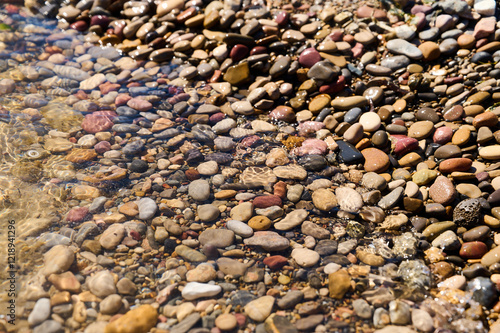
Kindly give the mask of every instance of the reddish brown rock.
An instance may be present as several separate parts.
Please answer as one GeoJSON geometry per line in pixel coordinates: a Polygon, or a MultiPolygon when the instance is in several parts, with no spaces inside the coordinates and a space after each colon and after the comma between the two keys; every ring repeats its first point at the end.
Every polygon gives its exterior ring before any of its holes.
{"type": "Polygon", "coordinates": [[[266,257],[263,261],[264,264],[268,266],[271,270],[278,270],[288,263],[288,259],[280,255],[273,255],[275,256],[266,257]]]}
{"type": "Polygon", "coordinates": [[[105,95],[112,91],[117,91],[120,89],[121,85],[116,83],[112,83],[108,81],[106,81],[106,82],[100,85],[99,88],[101,92],[102,95],[105,95]]]}
{"type": "Polygon", "coordinates": [[[449,127],[444,126],[439,128],[434,132],[433,139],[434,142],[443,145],[449,142],[452,138],[453,134],[453,130],[449,127]]]}
{"type": "Polygon", "coordinates": [[[128,106],[139,111],[144,112],[149,110],[152,108],[152,104],[149,102],[143,99],[137,98],[132,98],[127,102],[127,106],[128,106]]]}
{"type": "Polygon", "coordinates": [[[431,198],[434,202],[442,204],[447,205],[453,202],[457,195],[454,184],[447,177],[443,176],[438,176],[435,181],[433,185],[429,189],[429,194],[431,198]]]}
{"type": "Polygon", "coordinates": [[[267,208],[273,206],[282,206],[282,201],[280,197],[276,195],[269,195],[265,196],[260,196],[256,197],[253,201],[253,204],[255,208],[267,208]]]}
{"type": "Polygon", "coordinates": [[[273,188],[274,190],[274,195],[276,195],[280,197],[282,199],[286,198],[286,192],[287,194],[286,187],[286,183],[282,181],[280,181],[276,183],[273,188]]]}
{"type": "Polygon", "coordinates": [[[196,169],[189,169],[185,171],[186,179],[187,177],[189,181],[191,181],[199,179],[201,177],[199,173],[196,169]]]}
{"type": "Polygon", "coordinates": [[[66,221],[76,223],[84,221],[85,217],[88,215],[89,211],[87,207],[74,207],[67,213],[66,217],[66,221]]]}
{"type": "Polygon", "coordinates": [[[111,150],[111,144],[107,141],[102,141],[98,143],[94,146],[95,151],[99,154],[102,154],[110,150],[111,150]]]}
{"type": "Polygon", "coordinates": [[[287,122],[294,122],[295,120],[295,114],[292,108],[288,106],[280,105],[281,106],[277,106],[274,110],[270,112],[269,117],[276,120],[279,120],[287,122]]]}
{"type": "Polygon", "coordinates": [[[488,248],[486,244],[482,242],[478,241],[472,241],[474,242],[469,242],[463,243],[460,249],[459,253],[462,258],[467,259],[478,259],[482,258],[485,253],[488,252],[488,248]]]}
{"type": "Polygon", "coordinates": [[[404,135],[391,135],[391,141],[393,142],[394,148],[394,153],[398,155],[403,155],[412,151],[418,148],[418,141],[417,139],[408,137],[404,135]]]}
{"type": "Polygon", "coordinates": [[[368,172],[372,172],[381,173],[385,171],[389,168],[390,163],[388,155],[382,151],[376,148],[367,148],[361,151],[365,159],[364,169],[368,172]]]}
{"type": "Polygon", "coordinates": [[[474,117],[473,122],[473,126],[477,128],[484,126],[490,127],[495,126],[498,124],[498,117],[492,112],[484,112],[474,117]]]}
{"type": "MultiPolygon", "coordinates": [[[[443,114],[443,118],[448,121],[456,121],[461,119],[464,113],[464,110],[462,106],[460,105],[456,105],[452,107],[443,114]]],[[[463,36],[466,34],[462,35],[463,36]]]]}
{"type": "Polygon", "coordinates": [[[387,14],[384,10],[378,9],[365,5],[363,5],[357,9],[356,14],[359,18],[370,18],[372,17],[378,20],[386,20],[387,18],[387,14]]]}
{"type": "Polygon", "coordinates": [[[96,111],[88,115],[87,114],[82,122],[82,129],[89,133],[95,133],[109,130],[114,124],[113,119],[118,115],[112,111],[96,111]]]}
{"type": "Polygon", "coordinates": [[[452,158],[444,161],[439,164],[439,170],[444,173],[449,173],[453,172],[458,171],[464,172],[470,169],[472,165],[472,160],[465,158],[452,158]]]}

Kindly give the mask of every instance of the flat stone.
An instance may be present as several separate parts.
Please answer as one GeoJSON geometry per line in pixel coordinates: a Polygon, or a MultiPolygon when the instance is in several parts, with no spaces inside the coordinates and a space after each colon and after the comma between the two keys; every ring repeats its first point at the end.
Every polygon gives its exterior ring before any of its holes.
{"type": "Polygon", "coordinates": [[[296,209],[291,212],[285,216],[285,218],[274,224],[274,228],[277,230],[281,230],[283,231],[290,230],[300,225],[304,222],[308,215],[308,214],[307,210],[303,209],[296,209]]]}
{"type": "Polygon", "coordinates": [[[364,168],[367,172],[381,173],[385,171],[389,168],[390,164],[389,158],[387,154],[380,150],[376,148],[366,148],[361,151],[361,153],[365,159],[364,168]]]}
{"type": "Polygon", "coordinates": [[[244,310],[247,315],[253,320],[259,322],[263,322],[271,313],[275,301],[274,297],[270,296],[264,296],[252,301],[245,305],[244,310]]]}
{"type": "Polygon", "coordinates": [[[393,53],[407,56],[409,58],[417,60],[421,59],[423,56],[422,52],[418,48],[418,47],[402,39],[394,39],[387,42],[386,46],[389,51],[393,53]]]}
{"type": "Polygon", "coordinates": [[[265,251],[281,251],[286,249],[290,246],[290,242],[285,238],[274,232],[270,231],[256,231],[253,236],[244,240],[244,243],[249,246],[258,246],[262,247],[265,251]]]}
{"type": "Polygon", "coordinates": [[[335,190],[335,196],[339,206],[343,210],[352,213],[357,213],[362,206],[363,208],[363,201],[361,195],[355,190],[351,188],[345,187],[340,187],[335,190]]]}
{"type": "Polygon", "coordinates": [[[209,284],[196,282],[188,282],[184,287],[182,291],[182,297],[187,300],[193,300],[206,297],[212,297],[217,295],[221,292],[222,288],[220,286],[216,285],[209,284]]]}
{"type": "Polygon", "coordinates": [[[230,230],[224,229],[207,229],[201,233],[198,239],[201,245],[211,244],[219,248],[224,248],[229,246],[233,244],[234,240],[234,232],[230,230]]]}
{"type": "Polygon", "coordinates": [[[299,266],[304,267],[311,267],[313,266],[319,261],[320,257],[318,253],[312,250],[311,250],[304,248],[297,248],[292,251],[291,255],[292,257],[299,266]]]}
{"type": "Polygon", "coordinates": [[[448,205],[452,203],[455,199],[457,197],[457,193],[454,185],[451,180],[444,176],[438,176],[431,187],[429,189],[429,194],[433,201],[444,205],[448,205]]]}

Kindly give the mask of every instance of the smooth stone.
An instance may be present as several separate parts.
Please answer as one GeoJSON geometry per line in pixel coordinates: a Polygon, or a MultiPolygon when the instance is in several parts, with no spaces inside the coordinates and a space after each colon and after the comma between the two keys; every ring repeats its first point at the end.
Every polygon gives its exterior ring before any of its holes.
{"type": "Polygon", "coordinates": [[[210,196],[210,186],[208,182],[206,180],[202,179],[197,179],[199,180],[195,180],[189,184],[188,191],[189,194],[194,200],[199,201],[203,201],[207,200],[210,196]]]}
{"type": "Polygon", "coordinates": [[[315,265],[319,260],[320,259],[320,255],[316,252],[315,251],[304,248],[297,248],[292,251],[291,256],[299,266],[304,267],[311,267],[315,265]]]}
{"type": "Polygon", "coordinates": [[[491,230],[488,226],[478,226],[469,230],[462,234],[462,237],[464,241],[469,242],[482,240],[486,238],[491,230]]]}
{"type": "Polygon", "coordinates": [[[389,304],[389,314],[391,321],[392,324],[401,325],[405,325],[409,323],[410,321],[410,307],[408,304],[398,300],[394,300],[396,301],[391,301],[389,304]]]}
{"type": "Polygon", "coordinates": [[[95,295],[102,298],[106,297],[117,292],[113,276],[109,271],[105,270],[99,272],[92,276],[88,278],[87,284],[91,292],[95,295]]]}
{"type": "Polygon", "coordinates": [[[265,251],[281,251],[287,249],[290,245],[289,240],[272,231],[256,231],[252,237],[244,239],[244,243],[249,246],[258,246],[262,247],[265,251]]]}
{"type": "Polygon", "coordinates": [[[392,56],[383,58],[381,61],[381,66],[389,68],[395,71],[399,69],[407,67],[410,63],[410,59],[407,56],[403,55],[398,55],[396,56],[392,56]]]}
{"type": "Polygon", "coordinates": [[[177,245],[179,246],[175,247],[175,252],[180,256],[186,260],[190,262],[205,262],[208,258],[203,254],[185,245],[177,245]]]}
{"type": "Polygon", "coordinates": [[[432,332],[434,329],[434,322],[432,317],[427,311],[420,309],[412,309],[411,318],[412,323],[415,328],[420,331],[425,332],[432,332]]]}
{"type": "Polygon", "coordinates": [[[481,264],[486,267],[490,267],[490,266],[499,262],[500,262],[500,247],[498,246],[497,246],[486,253],[481,259],[481,264]]]}
{"type": "Polygon", "coordinates": [[[424,139],[429,136],[432,132],[434,128],[433,122],[427,120],[425,121],[420,121],[416,122],[412,125],[410,127],[408,130],[408,136],[412,138],[414,138],[418,140],[424,139]]]}
{"type": "Polygon", "coordinates": [[[337,198],[333,192],[327,189],[322,188],[317,190],[312,193],[312,201],[315,207],[320,210],[325,211],[329,211],[336,207],[338,204],[337,198]]]}
{"type": "Polygon", "coordinates": [[[400,187],[395,189],[385,196],[378,202],[378,206],[383,209],[389,209],[395,206],[402,197],[404,193],[404,188],[400,187]]]}
{"type": "Polygon", "coordinates": [[[355,190],[351,188],[345,187],[340,187],[335,190],[335,194],[338,204],[342,210],[352,213],[357,213],[362,206],[363,208],[363,200],[360,194],[355,190]]]}
{"type": "Polygon", "coordinates": [[[244,310],[247,315],[253,320],[259,322],[263,322],[271,313],[275,301],[274,297],[270,296],[264,296],[252,301],[245,305],[244,310]]]}
{"type": "Polygon", "coordinates": [[[225,81],[230,83],[230,84],[238,86],[248,81],[250,77],[250,71],[249,66],[247,62],[245,62],[240,64],[229,67],[223,77],[225,81]]]}
{"type": "Polygon", "coordinates": [[[220,293],[222,289],[220,286],[216,285],[209,284],[196,282],[188,282],[184,287],[182,291],[182,297],[187,300],[194,300],[205,297],[211,297],[215,296],[220,293]]]}
{"type": "Polygon", "coordinates": [[[488,248],[486,244],[482,242],[478,241],[473,241],[475,242],[469,242],[463,243],[460,249],[459,253],[462,258],[467,259],[480,259],[488,252],[488,248]]]}
{"type": "Polygon", "coordinates": [[[38,299],[30,313],[28,317],[28,322],[31,326],[35,326],[43,322],[49,318],[51,311],[50,299],[46,298],[42,298],[38,299]]]}
{"type": "Polygon", "coordinates": [[[286,230],[290,230],[300,225],[304,222],[308,215],[308,214],[307,210],[303,209],[297,209],[284,216],[286,217],[273,225],[275,229],[284,231],[286,230]]]}
{"type": "Polygon", "coordinates": [[[373,132],[379,129],[381,122],[380,116],[377,113],[373,112],[368,112],[363,114],[362,114],[360,118],[359,117],[359,122],[362,126],[364,131],[373,132]]]}
{"type": "Polygon", "coordinates": [[[444,161],[439,164],[439,170],[443,173],[450,173],[458,171],[464,172],[469,170],[471,168],[472,164],[472,160],[465,158],[452,158],[444,161]]]}
{"type": "Polygon", "coordinates": [[[456,250],[461,247],[460,246],[460,242],[457,236],[453,231],[449,230],[445,231],[434,239],[431,243],[433,247],[436,247],[441,249],[444,251],[451,251],[456,250]]]}
{"type": "Polygon", "coordinates": [[[157,211],[158,207],[155,201],[150,198],[141,198],[143,199],[139,200],[137,204],[139,212],[139,219],[143,220],[147,220],[153,217],[157,211]]]}
{"type": "Polygon", "coordinates": [[[387,42],[386,46],[389,51],[393,53],[407,56],[409,58],[417,60],[421,59],[423,56],[422,52],[418,48],[418,47],[402,39],[393,39],[387,42]]]}
{"type": "Polygon", "coordinates": [[[341,111],[346,111],[351,109],[355,107],[362,107],[367,105],[368,103],[367,99],[362,96],[352,96],[348,97],[338,97],[332,100],[331,105],[334,108],[341,111]]]}
{"type": "Polygon", "coordinates": [[[381,173],[387,170],[390,165],[390,161],[388,155],[382,151],[376,148],[367,148],[363,150],[362,149],[361,153],[365,159],[364,168],[367,172],[381,173]]]}
{"type": "Polygon", "coordinates": [[[359,163],[364,161],[364,157],[362,153],[357,150],[352,144],[342,141],[336,141],[340,151],[340,157],[341,161],[347,164],[352,164],[359,163]]]}
{"type": "Polygon", "coordinates": [[[230,230],[232,230],[235,234],[245,238],[251,237],[253,234],[253,229],[246,224],[240,221],[236,220],[228,220],[230,221],[226,222],[226,227],[230,230]]]}
{"type": "Polygon", "coordinates": [[[315,64],[321,61],[321,56],[318,51],[314,48],[306,48],[300,55],[298,60],[300,64],[304,67],[308,68],[312,68],[315,64]]]}
{"type": "Polygon", "coordinates": [[[444,176],[438,176],[431,187],[429,189],[429,194],[433,201],[445,205],[451,204],[455,199],[457,197],[457,193],[454,185],[451,180],[444,176]]]}
{"type": "Polygon", "coordinates": [[[346,270],[342,269],[328,275],[328,281],[329,297],[336,299],[342,299],[347,292],[351,287],[351,278],[346,270]]]}

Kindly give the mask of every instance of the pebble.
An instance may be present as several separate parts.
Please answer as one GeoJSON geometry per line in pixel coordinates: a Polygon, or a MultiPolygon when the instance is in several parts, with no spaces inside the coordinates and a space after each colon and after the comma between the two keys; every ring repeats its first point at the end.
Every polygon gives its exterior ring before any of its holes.
{"type": "Polygon", "coordinates": [[[304,267],[311,267],[315,265],[319,260],[320,258],[319,254],[314,251],[308,249],[302,248],[297,248],[293,250],[291,254],[292,258],[296,261],[299,266],[304,267]]]}
{"type": "Polygon", "coordinates": [[[152,306],[148,304],[145,304],[131,310],[126,313],[122,316],[106,325],[105,332],[113,333],[124,332],[130,332],[145,333],[155,326],[158,316],[156,309],[152,306]]]}
{"type": "Polygon", "coordinates": [[[338,204],[342,210],[352,213],[358,212],[361,207],[363,207],[363,201],[361,195],[356,191],[350,188],[346,187],[340,187],[335,190],[335,194],[338,204]]]}
{"type": "Polygon", "coordinates": [[[215,296],[220,293],[222,289],[220,286],[203,283],[195,282],[188,282],[182,291],[182,297],[187,300],[194,300],[200,298],[207,297],[211,297],[215,296]]]}
{"type": "Polygon", "coordinates": [[[48,319],[51,313],[51,310],[50,299],[46,298],[42,298],[38,299],[34,306],[32,311],[28,317],[28,322],[31,326],[35,326],[43,322],[48,319]]]}
{"type": "Polygon", "coordinates": [[[274,297],[270,296],[263,296],[252,301],[245,305],[244,310],[248,317],[255,321],[259,322],[263,322],[271,313],[275,301],[274,297]]]}

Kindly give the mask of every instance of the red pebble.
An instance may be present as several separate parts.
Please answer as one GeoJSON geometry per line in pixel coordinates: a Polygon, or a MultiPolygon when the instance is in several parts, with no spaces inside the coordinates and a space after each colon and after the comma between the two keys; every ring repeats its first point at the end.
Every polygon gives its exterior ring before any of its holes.
{"type": "Polygon", "coordinates": [[[276,195],[283,199],[286,197],[286,183],[282,182],[284,181],[280,181],[276,183],[273,188],[274,192],[274,195],[276,195]]]}
{"type": "Polygon", "coordinates": [[[288,264],[288,262],[287,258],[280,255],[273,255],[275,256],[266,257],[263,261],[264,264],[268,266],[271,270],[278,270],[280,269],[287,264],[288,264]]]}
{"type": "Polygon", "coordinates": [[[256,135],[252,135],[247,137],[246,137],[242,140],[240,144],[245,147],[253,147],[260,139],[260,137],[256,135]]]}
{"type": "Polygon", "coordinates": [[[231,49],[229,57],[235,62],[237,62],[245,58],[249,51],[248,47],[242,44],[237,44],[231,49]]]}
{"type": "Polygon", "coordinates": [[[391,139],[395,141],[395,147],[394,152],[395,154],[402,155],[410,152],[418,148],[418,142],[415,138],[411,138],[404,135],[391,135],[391,139]]]}
{"type": "Polygon", "coordinates": [[[69,222],[73,222],[75,223],[84,221],[85,217],[88,215],[89,211],[87,207],[75,207],[70,210],[66,216],[66,220],[69,222]]]}
{"type": "Polygon", "coordinates": [[[130,230],[129,234],[134,240],[139,241],[143,238],[141,236],[140,233],[135,230],[130,230]]]}
{"type": "Polygon", "coordinates": [[[323,85],[319,88],[319,92],[321,93],[330,94],[337,93],[343,90],[345,86],[345,77],[341,75],[342,76],[339,76],[336,82],[325,85],[323,85]]]}
{"type": "Polygon", "coordinates": [[[486,244],[482,242],[478,241],[473,241],[475,242],[471,242],[463,243],[460,249],[459,253],[462,258],[467,259],[478,259],[482,258],[485,253],[488,252],[488,248],[486,244]]]}
{"type": "Polygon", "coordinates": [[[289,17],[289,16],[288,12],[284,11],[280,11],[276,16],[275,20],[280,26],[284,26],[288,23],[289,17]]]}
{"type": "Polygon", "coordinates": [[[193,181],[199,179],[201,177],[199,173],[196,169],[189,169],[185,171],[185,176],[189,179],[187,180],[193,181]]]}
{"type": "Polygon", "coordinates": [[[81,32],[85,31],[88,27],[88,24],[84,21],[80,20],[75,22],[70,25],[70,28],[81,32]]]}
{"type": "Polygon", "coordinates": [[[253,48],[252,48],[250,52],[250,55],[254,55],[267,53],[267,48],[264,46],[257,46],[253,48]]]}
{"type": "Polygon", "coordinates": [[[282,201],[280,197],[276,195],[268,195],[264,196],[259,196],[255,198],[254,197],[253,204],[255,208],[267,208],[273,206],[282,206],[282,201]]]}

